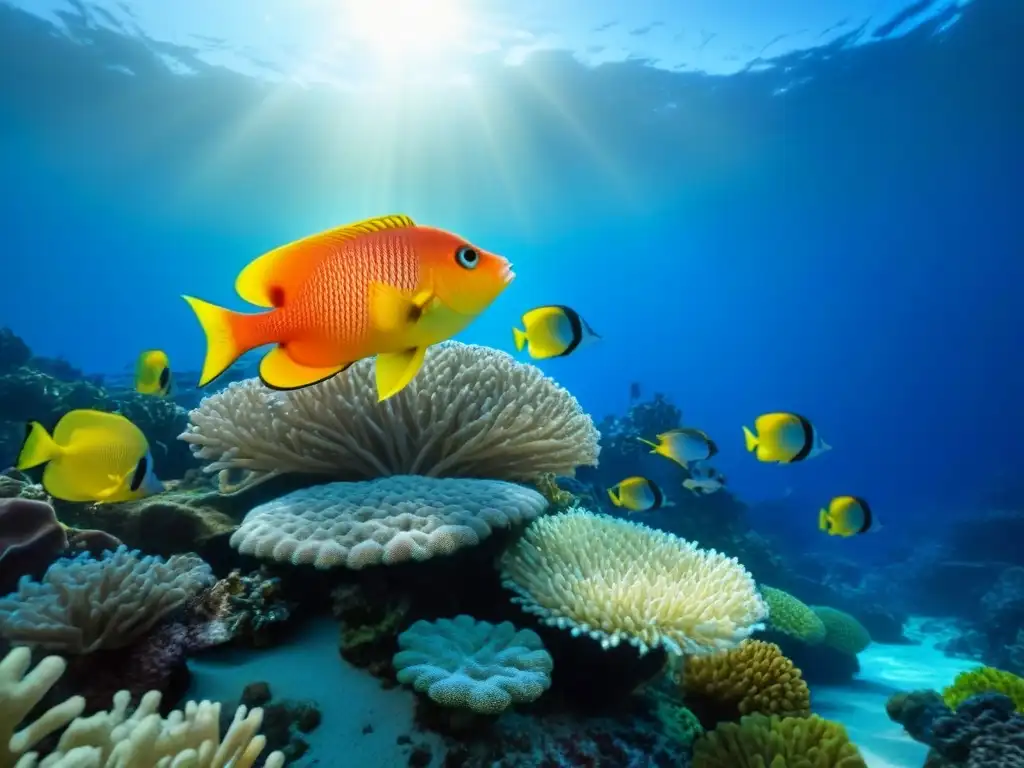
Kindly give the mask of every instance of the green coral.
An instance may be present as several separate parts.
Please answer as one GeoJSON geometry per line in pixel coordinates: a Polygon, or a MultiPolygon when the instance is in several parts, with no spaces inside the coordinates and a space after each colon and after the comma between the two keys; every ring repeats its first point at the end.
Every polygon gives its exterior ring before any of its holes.
{"type": "Polygon", "coordinates": [[[689,751],[694,741],[703,734],[704,730],[697,716],[688,708],[666,690],[656,688],[649,691],[648,695],[653,704],[652,713],[658,721],[661,727],[661,732],[684,749],[689,751]]]}
{"type": "Polygon", "coordinates": [[[1024,712],[1024,679],[1010,672],[985,666],[960,673],[954,680],[952,684],[943,690],[942,697],[946,705],[954,710],[969,697],[984,693],[998,693],[1009,697],[1013,702],[1018,712],[1024,712]]]}
{"type": "Polygon", "coordinates": [[[865,650],[872,640],[868,630],[853,616],[837,609],[823,606],[816,606],[811,608],[823,623],[826,631],[824,644],[837,650],[850,655],[855,655],[865,650]]]}
{"type": "Polygon", "coordinates": [[[697,740],[694,745],[692,768],[868,768],[856,745],[851,744],[843,725],[816,716],[780,718],[776,716],[750,715],[742,718],[739,723],[724,723],[697,740]]]}
{"type": "Polygon", "coordinates": [[[762,596],[769,607],[769,616],[770,626],[777,631],[794,637],[808,644],[819,644],[826,638],[826,626],[812,608],[785,591],[764,585],[760,588],[762,596]]]}

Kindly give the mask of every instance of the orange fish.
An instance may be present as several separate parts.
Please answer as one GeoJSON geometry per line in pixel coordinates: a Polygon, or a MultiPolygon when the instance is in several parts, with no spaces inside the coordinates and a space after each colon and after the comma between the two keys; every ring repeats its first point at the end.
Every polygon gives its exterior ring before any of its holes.
{"type": "Polygon", "coordinates": [[[235,289],[242,299],[271,311],[253,314],[235,312],[186,295],[207,337],[207,351],[199,385],[204,387],[247,351],[268,344],[277,345],[261,359],[259,376],[268,387],[283,390],[303,388],[334,376],[358,360],[376,355],[376,383],[379,400],[387,399],[406,387],[421,367],[427,347],[455,336],[485,310],[514,278],[510,263],[504,258],[479,249],[450,232],[416,225],[408,216],[390,215],[332,229],[272,250],[247,265],[236,279],[235,289]]]}

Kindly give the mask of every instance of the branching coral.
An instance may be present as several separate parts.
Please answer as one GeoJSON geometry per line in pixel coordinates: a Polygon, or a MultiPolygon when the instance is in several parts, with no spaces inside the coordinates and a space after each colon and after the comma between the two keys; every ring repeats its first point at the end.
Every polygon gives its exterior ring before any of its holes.
{"type": "Polygon", "coordinates": [[[350,483],[332,483],[296,491],[252,509],[230,540],[232,546],[243,554],[296,564],[311,564],[322,569],[341,567],[357,569],[376,564],[389,565],[412,560],[421,561],[478,544],[495,530],[533,520],[547,508],[547,501],[535,490],[503,481],[409,476],[395,476],[373,481],[350,483]]]}
{"type": "Polygon", "coordinates": [[[495,625],[460,615],[451,620],[444,619],[434,622],[418,621],[399,636],[400,651],[393,658],[399,681],[410,685],[443,706],[464,708],[480,714],[497,715],[515,703],[526,703],[536,700],[550,687],[553,662],[536,633],[529,630],[517,631],[509,621],[495,625]]]}
{"type": "Polygon", "coordinates": [[[687,702],[697,711],[715,710],[716,716],[709,720],[736,719],[741,715],[754,714],[777,715],[783,717],[804,717],[810,715],[810,691],[800,672],[776,645],[755,640],[747,640],[736,648],[718,654],[690,657],[686,659],[682,683],[687,702]]]}
{"type": "Polygon", "coordinates": [[[834,608],[815,605],[812,609],[824,625],[826,632],[823,644],[850,655],[856,655],[865,649],[873,641],[867,629],[855,618],[849,614],[834,608]]]}
{"type": "Polygon", "coordinates": [[[790,594],[782,590],[762,585],[761,594],[769,608],[769,624],[770,628],[798,639],[809,644],[817,644],[825,640],[826,632],[824,623],[811,608],[790,594]]]}
{"type": "Polygon", "coordinates": [[[975,669],[962,672],[954,679],[953,683],[942,691],[943,702],[951,709],[955,709],[965,700],[978,694],[987,693],[996,693],[1004,695],[1012,700],[1017,711],[1024,712],[1024,679],[1012,673],[990,667],[980,667],[975,669]]]}
{"type": "Polygon", "coordinates": [[[678,537],[641,525],[575,508],[566,513],[537,519],[530,525],[521,539],[504,554],[501,563],[503,585],[518,594],[513,600],[548,624],[599,640],[606,649],[626,640],[644,652],[661,645],[675,654],[707,653],[732,647],[760,628],[767,611],[750,574],[734,559],[713,551],[705,551],[678,537]]]}
{"type": "Polygon", "coordinates": [[[166,561],[120,547],[110,556],[97,560],[85,554],[55,562],[39,583],[22,578],[18,591],[0,600],[0,634],[16,645],[30,645],[75,654],[127,646],[215,579],[209,567],[195,555],[174,555],[166,561]]]}
{"type": "Polygon", "coordinates": [[[867,764],[856,747],[851,743],[843,726],[816,716],[779,718],[775,716],[752,715],[744,717],[739,723],[723,723],[697,740],[694,745],[693,768],[867,768],[867,764]]]}
{"type": "Polygon", "coordinates": [[[283,473],[318,474],[341,480],[356,480],[403,474],[530,481],[548,472],[571,476],[577,466],[597,464],[599,434],[574,397],[534,366],[516,361],[511,355],[486,347],[449,342],[431,347],[420,372],[399,395],[379,404],[375,396],[373,359],[361,360],[342,374],[313,386],[285,393],[274,392],[254,380],[234,384],[205,400],[191,414],[191,426],[181,437],[199,458],[212,462],[205,471],[221,473],[222,489],[229,488],[229,470],[243,470],[249,473],[235,488],[245,487],[283,473]]]}

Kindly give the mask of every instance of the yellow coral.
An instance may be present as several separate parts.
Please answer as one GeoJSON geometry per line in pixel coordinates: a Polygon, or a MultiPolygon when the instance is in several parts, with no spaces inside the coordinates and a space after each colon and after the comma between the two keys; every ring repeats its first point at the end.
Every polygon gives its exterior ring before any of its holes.
{"type": "Polygon", "coordinates": [[[1024,712],[1024,679],[1012,673],[991,667],[985,666],[962,672],[955,678],[953,683],[942,691],[942,697],[947,706],[954,710],[964,701],[973,696],[984,693],[998,693],[1011,698],[1018,712],[1024,712]]]}
{"type": "Polygon", "coordinates": [[[826,632],[824,640],[824,644],[849,655],[856,655],[865,649],[872,641],[868,630],[855,618],[849,614],[834,608],[819,606],[811,608],[823,622],[826,632]]]}
{"type": "Polygon", "coordinates": [[[808,644],[819,644],[825,639],[826,631],[824,623],[811,608],[790,594],[782,590],[762,585],[761,594],[769,608],[769,622],[772,629],[794,637],[808,644]]]}
{"type": "Polygon", "coordinates": [[[757,713],[787,717],[802,717],[810,714],[810,691],[800,671],[781,651],[777,645],[755,640],[748,640],[736,648],[719,654],[691,657],[686,660],[682,684],[688,703],[700,701],[704,708],[711,708],[718,714],[714,719],[735,719],[742,715],[757,713]]]}
{"type": "Polygon", "coordinates": [[[843,725],[816,716],[780,718],[776,716],[751,715],[743,718],[739,723],[725,723],[695,741],[692,768],[868,768],[857,747],[850,742],[843,725]]]}

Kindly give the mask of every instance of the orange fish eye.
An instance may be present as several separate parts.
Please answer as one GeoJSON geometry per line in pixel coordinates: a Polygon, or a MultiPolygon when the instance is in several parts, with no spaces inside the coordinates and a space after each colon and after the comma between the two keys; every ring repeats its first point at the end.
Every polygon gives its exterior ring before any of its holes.
{"type": "Polygon", "coordinates": [[[463,268],[472,270],[476,268],[480,261],[480,256],[476,249],[469,246],[460,246],[455,253],[456,262],[463,268]]]}

